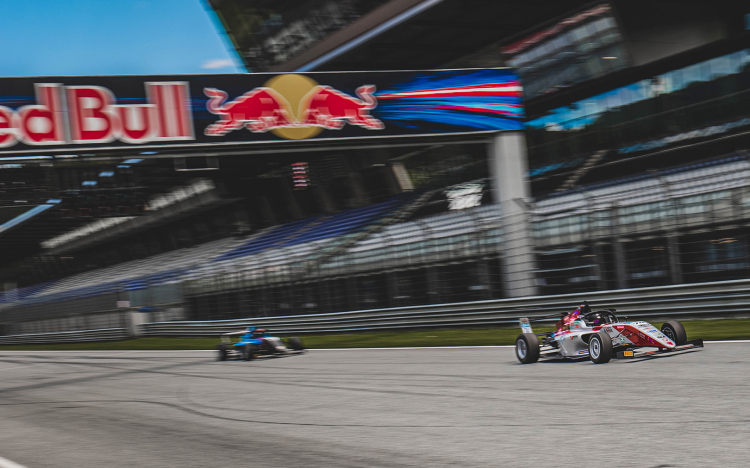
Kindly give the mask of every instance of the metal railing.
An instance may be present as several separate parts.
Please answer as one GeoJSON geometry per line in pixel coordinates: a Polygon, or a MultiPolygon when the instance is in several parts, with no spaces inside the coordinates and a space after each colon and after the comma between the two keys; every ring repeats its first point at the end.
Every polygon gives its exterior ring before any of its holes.
{"type": "Polygon", "coordinates": [[[412,329],[435,327],[481,327],[513,324],[520,317],[539,317],[570,310],[584,300],[590,301],[592,307],[616,308],[621,316],[632,318],[668,318],[687,319],[750,316],[750,280],[691,285],[668,286],[575,294],[422,306],[296,316],[239,319],[234,320],[162,322],[144,324],[142,334],[148,336],[211,336],[252,325],[267,327],[280,334],[412,329]]]}
{"type": "Polygon", "coordinates": [[[110,341],[114,341],[126,339],[129,336],[127,328],[110,328],[108,329],[86,330],[52,333],[47,333],[16,335],[0,336],[0,345],[19,345],[38,344],[61,343],[95,342],[110,341]]]}
{"type": "MultiPolygon", "coordinates": [[[[368,310],[323,314],[208,321],[179,321],[146,323],[139,326],[140,336],[215,336],[251,325],[267,327],[280,335],[418,329],[442,327],[485,327],[511,325],[521,317],[535,318],[571,310],[586,299],[593,308],[617,308],[619,316],[628,318],[675,319],[736,318],[750,316],[750,279],[722,282],[632,289],[461,303],[368,310]]],[[[128,337],[128,330],[124,328],[6,336],[0,338],[0,344],[30,344],[120,340],[128,337]]]]}

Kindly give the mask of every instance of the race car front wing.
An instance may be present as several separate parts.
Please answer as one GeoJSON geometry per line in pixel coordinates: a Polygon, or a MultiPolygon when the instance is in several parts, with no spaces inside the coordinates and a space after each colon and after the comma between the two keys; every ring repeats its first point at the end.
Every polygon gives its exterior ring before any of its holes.
{"type": "Polygon", "coordinates": [[[692,349],[703,348],[704,344],[702,339],[689,340],[683,345],[677,346],[672,349],[664,349],[664,348],[651,351],[640,351],[636,349],[620,351],[616,354],[617,359],[633,359],[665,354],[666,353],[684,351],[692,349]]]}

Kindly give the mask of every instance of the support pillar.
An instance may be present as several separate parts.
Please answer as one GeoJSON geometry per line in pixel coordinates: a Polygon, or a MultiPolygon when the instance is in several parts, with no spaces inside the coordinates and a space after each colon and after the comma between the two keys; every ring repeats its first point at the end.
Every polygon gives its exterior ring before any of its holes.
{"type": "Polygon", "coordinates": [[[683,279],[682,268],[680,262],[680,256],[678,238],[675,233],[670,233],[667,237],[667,253],[668,255],[669,267],[672,284],[683,284],[683,279]]]}
{"type": "Polygon", "coordinates": [[[345,279],[346,285],[346,301],[348,306],[348,310],[352,311],[359,310],[359,306],[357,298],[357,282],[355,277],[350,276],[345,279]]]}
{"type": "Polygon", "coordinates": [[[506,297],[520,297],[538,295],[538,290],[535,277],[536,265],[532,232],[528,214],[525,206],[530,197],[530,189],[527,177],[526,143],[524,134],[519,131],[499,133],[492,138],[488,147],[488,161],[494,202],[500,205],[502,211],[504,230],[503,281],[506,297]]]}
{"type": "Polygon", "coordinates": [[[600,291],[603,291],[607,289],[607,285],[604,271],[603,267],[604,263],[604,257],[602,253],[602,247],[600,243],[595,240],[592,244],[592,252],[594,256],[595,267],[594,268],[595,273],[597,276],[597,286],[600,291]]]}
{"type": "Polygon", "coordinates": [[[441,303],[440,286],[438,275],[437,267],[433,265],[429,265],[426,270],[426,275],[428,303],[433,304],[441,303]]]}
{"type": "Polygon", "coordinates": [[[615,268],[616,272],[617,288],[620,289],[628,289],[627,272],[627,261],[621,239],[617,237],[613,239],[613,245],[615,268]]]}
{"type": "Polygon", "coordinates": [[[616,275],[617,289],[628,289],[627,270],[627,261],[623,246],[623,242],[620,236],[619,217],[620,216],[619,209],[615,203],[610,213],[610,218],[612,221],[612,229],[613,235],[612,239],[615,271],[616,275]]]}
{"type": "Polygon", "coordinates": [[[398,307],[401,301],[399,297],[400,296],[399,289],[398,272],[393,271],[385,272],[386,284],[386,303],[388,307],[398,307]]]}
{"type": "Polygon", "coordinates": [[[476,295],[478,300],[487,300],[491,299],[492,294],[488,260],[486,259],[480,259],[477,263],[475,273],[477,291],[478,291],[476,295]]]}

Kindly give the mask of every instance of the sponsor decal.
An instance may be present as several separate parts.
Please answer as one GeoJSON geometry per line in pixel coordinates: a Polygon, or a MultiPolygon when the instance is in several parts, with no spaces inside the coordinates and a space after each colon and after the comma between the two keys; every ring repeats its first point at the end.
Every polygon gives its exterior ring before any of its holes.
{"type": "Polygon", "coordinates": [[[116,97],[109,89],[99,86],[66,86],[56,83],[35,83],[36,104],[19,107],[15,110],[0,105],[0,147],[9,147],[19,143],[36,146],[42,145],[91,144],[119,141],[134,144],[156,141],[193,140],[193,125],[188,98],[189,90],[187,82],[145,82],[146,104],[116,104],[116,97]]]}
{"type": "Polygon", "coordinates": [[[244,128],[257,133],[272,131],[278,136],[288,139],[298,139],[309,138],[318,134],[322,129],[341,130],[345,124],[354,125],[370,130],[380,130],[384,128],[382,121],[371,116],[369,112],[377,106],[377,100],[374,96],[375,85],[370,84],[361,86],[355,90],[356,98],[326,85],[320,85],[308,76],[292,74],[278,76],[232,100],[227,102],[228,95],[225,91],[213,88],[204,88],[204,93],[209,99],[206,106],[208,111],[220,117],[218,121],[204,129],[207,136],[217,137],[225,135],[230,132],[244,128]]]}
{"type": "Polygon", "coordinates": [[[521,318],[520,321],[520,325],[523,333],[532,333],[532,329],[530,325],[530,322],[528,318],[521,318]]]}
{"type": "Polygon", "coordinates": [[[581,350],[577,352],[578,355],[589,354],[589,351],[587,350],[581,350]]]}
{"type": "MultiPolygon", "coordinates": [[[[156,143],[160,146],[189,143],[247,143],[324,138],[353,138],[383,136],[400,136],[519,130],[524,128],[523,92],[517,74],[509,68],[485,69],[287,74],[185,75],[177,77],[117,76],[35,78],[0,78],[0,152],[38,151],[40,146],[67,151],[70,147],[85,146],[87,153],[94,148],[156,143]]],[[[467,207],[475,203],[483,187],[465,186],[455,193],[454,208],[467,207]]]]}
{"type": "Polygon", "coordinates": [[[623,354],[626,357],[632,357],[634,356],[634,352],[632,351],[624,351],[623,354]]]}

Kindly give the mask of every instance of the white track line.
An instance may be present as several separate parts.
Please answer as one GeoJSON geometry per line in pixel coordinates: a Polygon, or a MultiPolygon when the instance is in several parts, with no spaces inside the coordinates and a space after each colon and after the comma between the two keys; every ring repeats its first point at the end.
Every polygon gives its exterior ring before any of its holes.
{"type": "Polygon", "coordinates": [[[0,456],[0,468],[26,468],[25,466],[12,461],[4,458],[0,456]]]}

